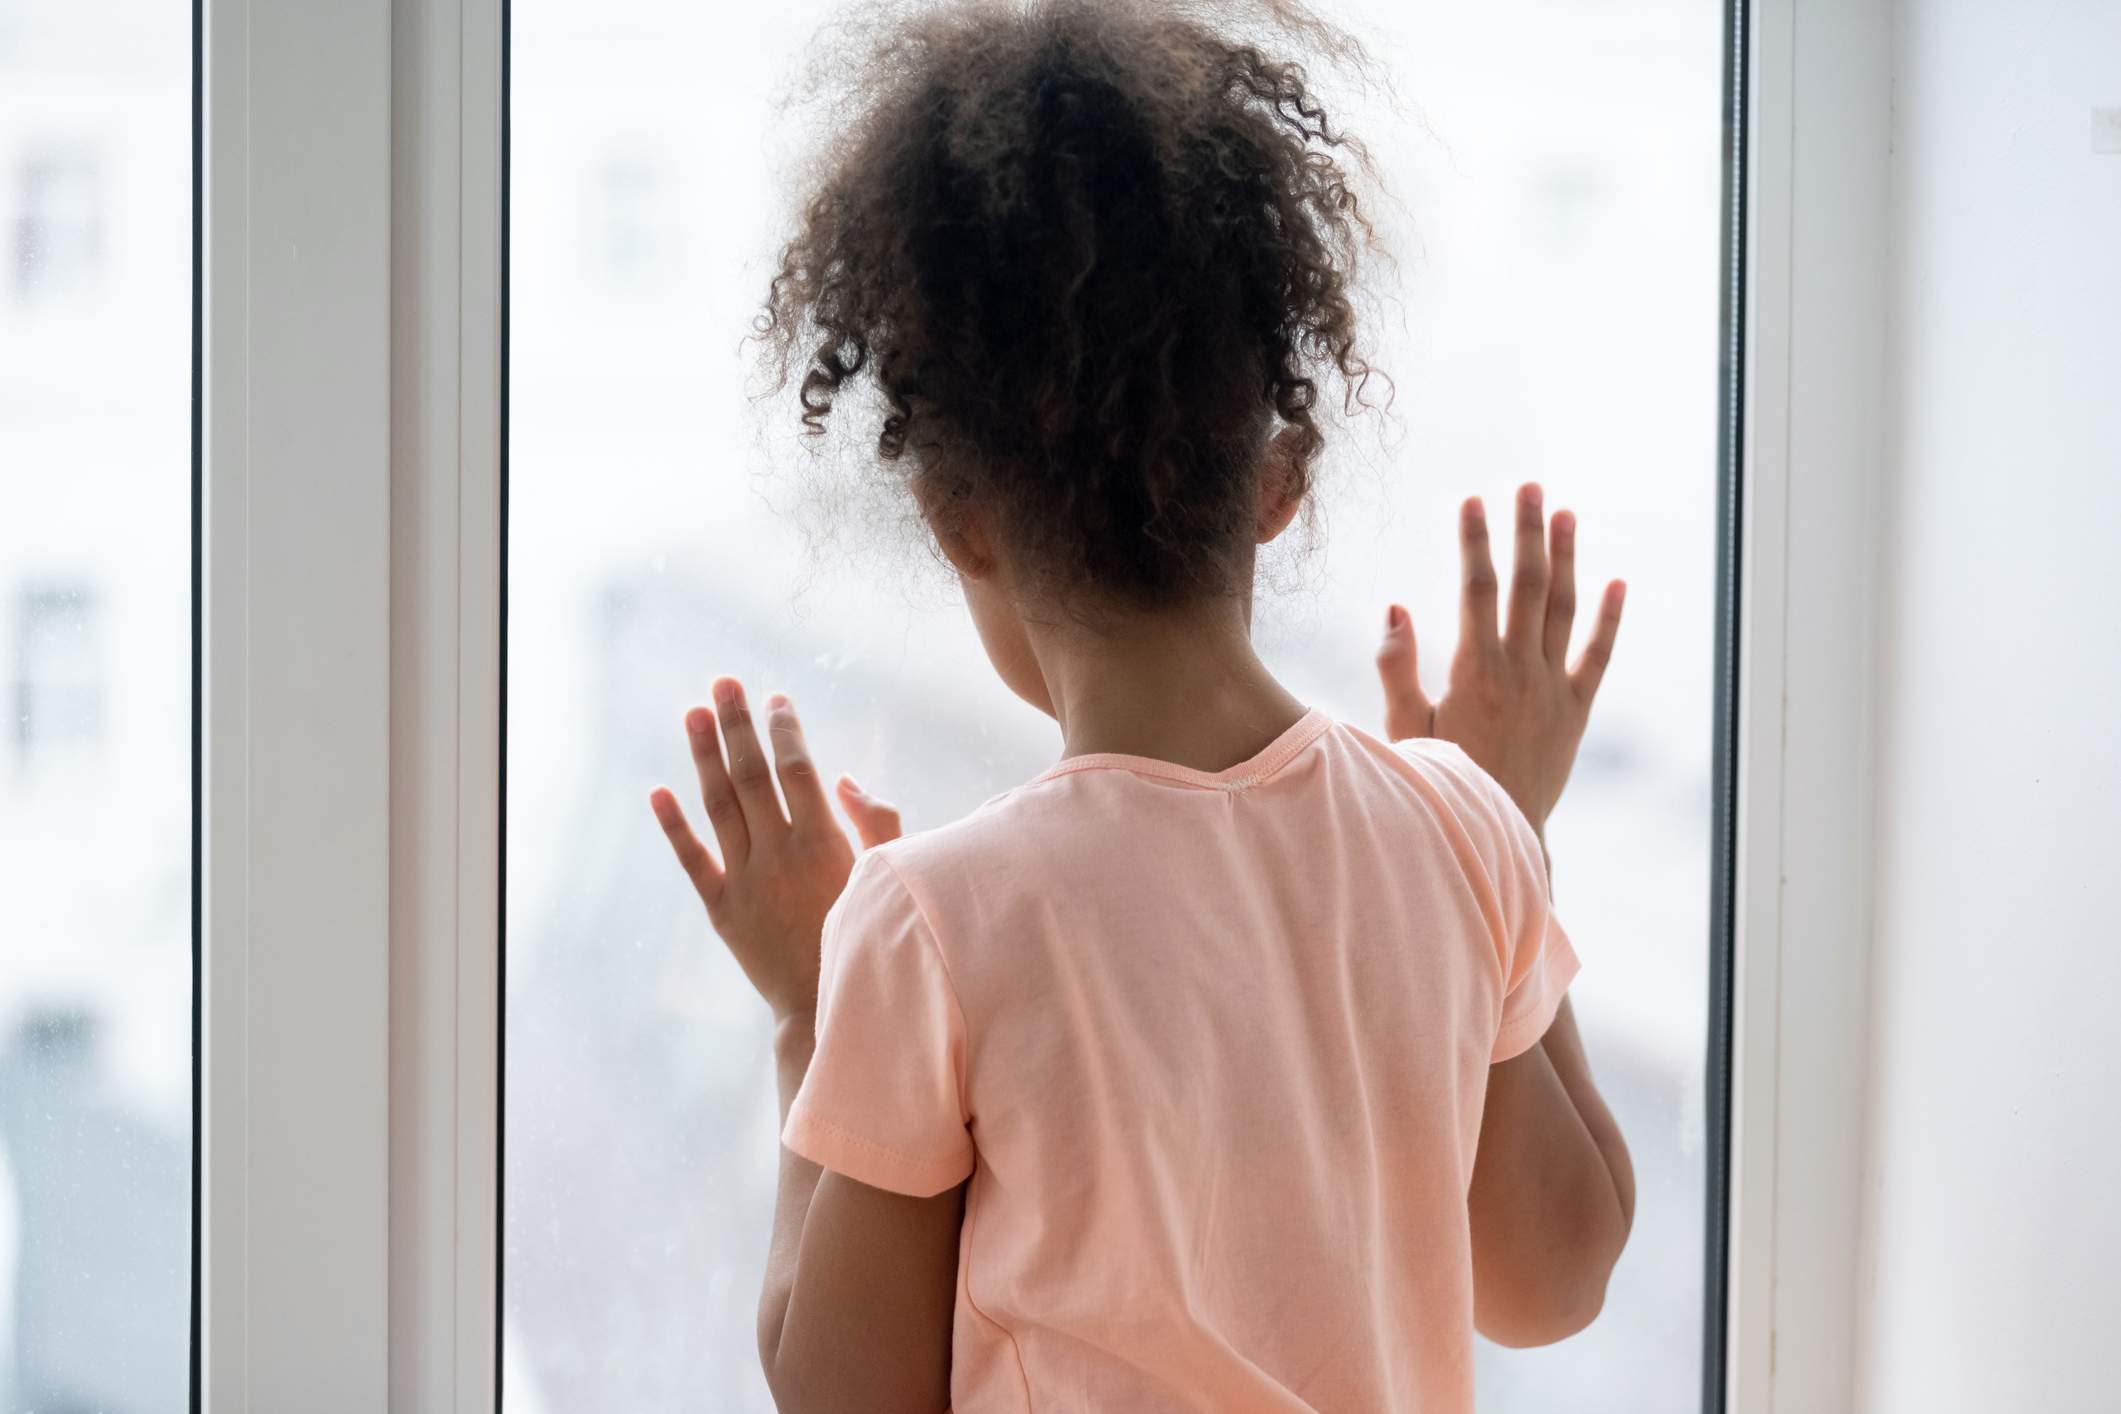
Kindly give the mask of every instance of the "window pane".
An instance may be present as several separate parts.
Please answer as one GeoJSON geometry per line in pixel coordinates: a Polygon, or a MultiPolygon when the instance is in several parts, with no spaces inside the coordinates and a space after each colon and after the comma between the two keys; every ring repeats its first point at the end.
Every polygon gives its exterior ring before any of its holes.
{"type": "Polygon", "coordinates": [[[0,508],[0,688],[8,705],[0,758],[0,1383],[7,1409],[174,1414],[189,1403],[191,1179],[191,8],[187,0],[0,0],[0,508]]]}
{"type": "MultiPolygon", "coordinates": [[[[720,672],[794,695],[821,763],[900,803],[912,830],[950,819],[1052,764],[1058,733],[999,686],[948,587],[829,545],[813,555],[788,487],[802,468],[785,408],[759,423],[737,342],[759,303],[784,211],[776,173],[794,151],[772,106],[823,6],[516,0],[513,82],[509,975],[504,1324],[510,1414],[607,1408],[768,1410],[752,1329],[774,1186],[775,1116],[765,1011],[712,935],[644,806],[649,787],[691,780],[678,718],[720,672]]],[[[1641,1189],[1635,1231],[1601,1319],[1585,1334],[1541,1352],[1479,1351],[1483,1410],[1691,1411],[1699,1397],[1709,760],[1714,540],[1721,7],[1712,0],[1426,0],[1333,10],[1376,42],[1402,106],[1374,97],[1344,115],[1375,150],[1395,200],[1374,207],[1399,258],[1396,285],[1370,326],[1398,389],[1394,422],[1361,426],[1327,474],[1325,533],[1315,551],[1281,557],[1258,621],[1263,652],[1301,697],[1374,730],[1381,710],[1369,659],[1388,599],[1413,607],[1428,673],[1441,677],[1456,629],[1453,507],[1468,492],[1499,506],[1528,478],[1582,517],[1582,581],[1630,580],[1627,621],[1568,795],[1549,827],[1557,900],[1586,964],[1574,993],[1595,1069],[1630,1138],[1641,1189]]]]}

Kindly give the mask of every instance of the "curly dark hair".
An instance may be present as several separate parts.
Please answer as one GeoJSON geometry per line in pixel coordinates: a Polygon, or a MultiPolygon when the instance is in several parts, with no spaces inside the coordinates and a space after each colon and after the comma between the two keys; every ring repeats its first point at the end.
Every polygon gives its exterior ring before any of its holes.
{"type": "Polygon", "coordinates": [[[1277,419],[1293,429],[1294,494],[1306,492],[1322,438],[1319,379],[1337,378],[1351,407],[1373,373],[1359,351],[1352,279],[1373,238],[1356,193],[1370,167],[1360,144],[1330,124],[1303,67],[1217,29],[1230,14],[1248,14],[1291,43],[1360,68],[1360,46],[1288,0],[1216,5],[1154,0],[949,0],[938,6],[868,12],[867,58],[834,74],[845,103],[756,327],[782,387],[800,367],[801,420],[819,435],[843,390],[866,374],[882,397],[878,452],[890,463],[913,451],[908,477],[933,516],[975,503],[988,510],[1018,585],[1032,593],[1143,610],[1234,592],[1250,562],[1259,470],[1277,419]]]}

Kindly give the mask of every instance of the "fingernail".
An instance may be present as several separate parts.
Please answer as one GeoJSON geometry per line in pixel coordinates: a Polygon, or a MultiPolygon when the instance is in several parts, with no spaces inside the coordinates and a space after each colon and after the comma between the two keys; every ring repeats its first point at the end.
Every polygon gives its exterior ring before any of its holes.
{"type": "Polygon", "coordinates": [[[841,777],[841,783],[854,794],[866,797],[868,792],[850,775],[841,777]]]}
{"type": "Polygon", "coordinates": [[[687,712],[685,718],[686,730],[693,735],[703,735],[712,723],[712,716],[704,708],[694,707],[687,712]]]}
{"type": "Polygon", "coordinates": [[[1523,493],[1524,499],[1529,506],[1536,508],[1542,506],[1543,496],[1542,488],[1537,483],[1530,483],[1525,487],[1523,493]]]}
{"type": "Polygon", "coordinates": [[[790,709],[792,705],[791,701],[785,694],[775,693],[766,700],[769,711],[782,711],[790,709]]]}
{"type": "Polygon", "coordinates": [[[716,681],[713,686],[713,695],[717,703],[723,705],[733,704],[739,700],[740,687],[736,680],[725,678],[716,681]]]}
{"type": "Polygon", "coordinates": [[[1556,530],[1564,532],[1571,532],[1575,527],[1576,521],[1572,511],[1562,510],[1555,513],[1552,523],[1556,530]]]}
{"type": "Polygon", "coordinates": [[[1464,513],[1467,519],[1475,523],[1483,523],[1485,518],[1484,505],[1478,497],[1470,499],[1465,505],[1464,513]]]}
{"type": "Polygon", "coordinates": [[[1386,618],[1386,627],[1388,632],[1398,631],[1402,626],[1405,620],[1405,611],[1401,606],[1393,605],[1388,608],[1386,618]]]}

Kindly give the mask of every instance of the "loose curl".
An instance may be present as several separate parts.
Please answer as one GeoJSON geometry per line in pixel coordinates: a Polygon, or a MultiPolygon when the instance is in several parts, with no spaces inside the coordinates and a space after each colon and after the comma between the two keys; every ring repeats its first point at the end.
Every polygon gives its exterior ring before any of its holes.
{"type": "Polygon", "coordinates": [[[1331,125],[1301,66],[1219,32],[1212,21],[1249,13],[1286,40],[1357,68],[1366,62],[1354,42],[1286,0],[1216,7],[1156,0],[959,0],[936,7],[868,12],[865,60],[837,69],[844,108],[755,327],[782,388],[800,371],[800,419],[820,435],[847,385],[867,376],[882,398],[877,450],[888,464],[913,451],[911,481],[932,518],[976,504],[989,512],[1017,583],[1031,593],[1150,609],[1237,591],[1250,564],[1260,465],[1276,421],[1291,428],[1292,495],[1307,492],[1322,445],[1320,379],[1338,379],[1352,408],[1368,380],[1351,293],[1357,259],[1373,243],[1353,177],[1370,173],[1361,145],[1331,125]]]}

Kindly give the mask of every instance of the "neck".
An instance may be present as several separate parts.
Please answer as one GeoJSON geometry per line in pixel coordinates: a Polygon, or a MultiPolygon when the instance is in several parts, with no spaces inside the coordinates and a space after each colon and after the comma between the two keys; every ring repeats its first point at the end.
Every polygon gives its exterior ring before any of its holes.
{"type": "Polygon", "coordinates": [[[1064,735],[1064,757],[1110,753],[1146,757],[1213,773],[1255,757],[1305,714],[1305,706],[1274,679],[1254,652],[1249,635],[1249,604],[1234,598],[1125,617],[1123,622],[1097,633],[1071,624],[1030,629],[1030,641],[1064,735]]]}

